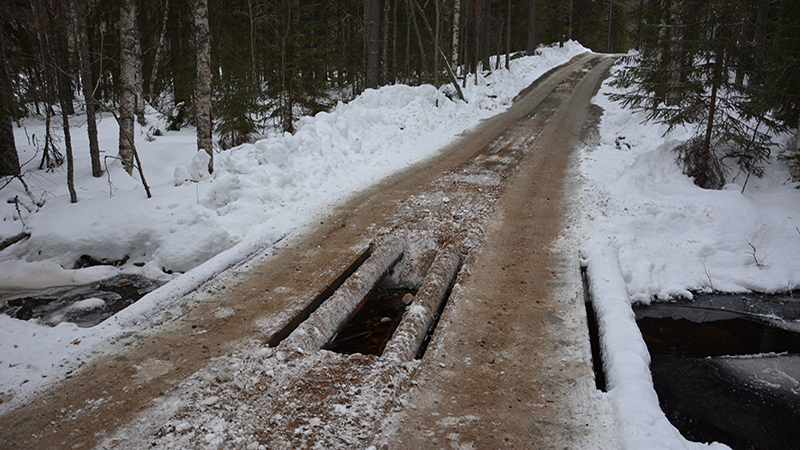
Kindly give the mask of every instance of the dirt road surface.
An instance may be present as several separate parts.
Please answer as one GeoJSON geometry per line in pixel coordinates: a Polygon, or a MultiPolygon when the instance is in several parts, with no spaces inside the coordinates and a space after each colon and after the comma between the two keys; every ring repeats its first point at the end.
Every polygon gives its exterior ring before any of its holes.
{"type": "Polygon", "coordinates": [[[598,113],[588,105],[613,59],[587,53],[556,69],[525,91],[507,112],[483,123],[430,159],[397,174],[342,204],[312,227],[291,236],[189,295],[164,314],[153,329],[120,338],[83,368],[27,404],[0,417],[0,447],[17,449],[94,448],[203,448],[222,449],[361,448],[467,449],[502,448],[619,448],[617,434],[605,395],[595,387],[577,252],[577,224],[571,199],[579,186],[575,169],[575,149],[590,139],[598,113]],[[312,311],[327,298],[344,298],[374,259],[388,248],[402,255],[383,283],[422,292],[434,261],[448,251],[460,261],[455,281],[439,280],[452,288],[426,351],[419,360],[303,349],[285,343],[302,342],[303,319],[328,314],[312,311]]]}

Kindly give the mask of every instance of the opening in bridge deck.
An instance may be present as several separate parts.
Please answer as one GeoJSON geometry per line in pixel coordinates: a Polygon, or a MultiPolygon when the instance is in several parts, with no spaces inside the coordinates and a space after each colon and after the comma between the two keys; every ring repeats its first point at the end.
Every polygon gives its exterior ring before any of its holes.
{"type": "Polygon", "coordinates": [[[593,368],[595,379],[596,389],[606,392],[607,388],[604,371],[602,356],[600,346],[599,333],[596,314],[591,300],[590,289],[587,275],[585,267],[581,267],[581,274],[587,318],[588,329],[590,340],[593,368]]]}
{"type": "Polygon", "coordinates": [[[344,270],[340,276],[315,297],[313,301],[304,308],[295,316],[286,325],[273,335],[268,344],[271,347],[275,347],[288,336],[304,321],[313,313],[344,284],[346,280],[356,272],[372,254],[371,248],[367,247],[356,259],[353,263],[344,270]]]}
{"type": "Polygon", "coordinates": [[[360,353],[362,354],[381,355],[387,343],[393,334],[400,322],[407,306],[403,299],[408,295],[416,295],[416,291],[402,288],[395,288],[378,286],[367,298],[345,325],[337,336],[325,349],[339,353],[346,354],[360,353]]]}

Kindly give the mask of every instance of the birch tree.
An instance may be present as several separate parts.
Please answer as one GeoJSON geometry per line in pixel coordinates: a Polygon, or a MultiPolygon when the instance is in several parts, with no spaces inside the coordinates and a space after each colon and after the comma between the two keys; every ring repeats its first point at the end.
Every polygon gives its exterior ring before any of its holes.
{"type": "Polygon", "coordinates": [[[134,162],[134,114],[136,99],[136,47],[136,0],[121,0],[120,5],[120,77],[119,118],[119,156],[125,169],[129,174],[133,174],[134,162]]]}
{"type": "Polygon", "coordinates": [[[461,12],[461,0],[454,0],[453,19],[452,48],[451,59],[453,68],[457,68],[459,63],[459,59],[458,55],[459,49],[460,16],[461,12]]]}
{"type": "Polygon", "coordinates": [[[194,9],[197,72],[196,89],[196,104],[197,114],[196,123],[198,151],[206,151],[210,157],[208,169],[209,173],[213,172],[212,114],[211,107],[211,40],[208,13],[208,0],[195,0],[194,9]]]}

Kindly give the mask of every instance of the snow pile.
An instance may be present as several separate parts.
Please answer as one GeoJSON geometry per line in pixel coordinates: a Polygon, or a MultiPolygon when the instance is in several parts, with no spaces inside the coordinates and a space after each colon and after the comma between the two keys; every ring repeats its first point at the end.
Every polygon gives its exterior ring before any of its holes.
{"type": "Polygon", "coordinates": [[[649,303],[653,298],[692,297],[691,291],[770,292],[797,289],[800,285],[800,192],[792,182],[788,167],[774,157],[763,178],[750,177],[743,192],[746,174],[730,173],[730,183],[719,191],[701,189],[682,173],[671,149],[692,136],[692,129],[677,129],[664,137],[665,126],[643,123],[645,114],[632,112],[609,100],[606,94],[620,90],[609,85],[609,78],[593,101],[604,109],[599,131],[599,146],[582,150],[580,166],[584,181],[579,210],[582,216],[581,233],[586,236],[582,251],[590,282],[598,324],[610,399],[619,418],[625,449],[660,448],[667,449],[728,448],[720,444],[705,445],[686,441],[668,421],[660,408],[649,369],[650,357],[631,308],[633,302],[649,303]]]}
{"type": "Polygon", "coordinates": [[[593,295],[593,306],[598,319],[598,328],[600,332],[600,343],[607,384],[608,394],[618,418],[624,447],[628,449],[667,449],[671,450],[708,448],[721,450],[729,447],[718,443],[708,445],[687,441],[672,425],[661,410],[650,372],[650,355],[637,325],[628,294],[626,284],[621,273],[616,250],[611,244],[594,242],[583,249],[582,256],[593,295]]]}
{"type": "MultiPolygon", "coordinates": [[[[613,240],[618,247],[620,263],[632,301],[648,303],[652,298],[691,297],[691,291],[762,292],[784,291],[800,287],[800,194],[787,166],[775,157],[782,147],[774,148],[772,162],[763,178],[750,177],[742,193],[747,174],[732,172],[729,184],[719,191],[697,188],[675,162],[674,147],[691,136],[691,129],[678,129],[662,138],[666,127],[656,124],[642,124],[645,114],[632,112],[608,100],[606,93],[619,91],[606,81],[594,101],[605,110],[600,128],[601,142],[597,148],[584,150],[580,169],[587,178],[582,205],[592,236],[613,240]]],[[[781,142],[788,140],[789,136],[778,136],[781,142]]]]}
{"type": "Polygon", "coordinates": [[[285,236],[299,232],[317,216],[350,195],[403,168],[432,155],[462,132],[509,107],[517,93],[549,70],[588,50],[573,41],[562,47],[540,48],[535,56],[513,60],[510,72],[502,69],[471,79],[463,91],[468,101],[454,100],[451,86],[390,86],[367,91],[350,103],[337,105],[332,111],[301,119],[295,134],[274,133],[259,141],[215,154],[215,173],[209,177],[201,173],[204,155],[197,152],[194,129],[156,133],[167,128],[157,114],[148,114],[148,126],[137,126],[136,144],[153,198],[147,199],[139,179],[126,175],[117,159],[118,127],[110,116],[104,115],[97,126],[107,172],[99,179],[91,176],[85,125],[85,117],[72,117],[72,140],[75,151],[75,183],[79,202],[71,205],[65,183],[66,167],[50,172],[33,170],[41,157],[37,149],[45,125],[30,118],[14,132],[26,179],[35,200],[47,200],[40,210],[16,180],[0,191],[4,201],[0,204],[0,240],[27,230],[32,236],[0,252],[0,293],[56,286],[89,283],[124,273],[171,281],[99,326],[84,330],[65,322],[52,329],[0,315],[0,399],[12,391],[19,397],[75,367],[97,344],[133,327],[143,327],[178,297],[285,236]],[[119,268],[108,266],[73,269],[79,256],[126,262],[119,268]]]}

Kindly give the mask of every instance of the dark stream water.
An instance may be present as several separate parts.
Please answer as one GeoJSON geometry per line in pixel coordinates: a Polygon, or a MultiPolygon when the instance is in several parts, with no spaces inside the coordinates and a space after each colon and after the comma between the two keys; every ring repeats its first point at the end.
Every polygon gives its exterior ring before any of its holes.
{"type": "Polygon", "coordinates": [[[416,295],[414,290],[378,287],[368,297],[345,325],[335,339],[325,349],[344,354],[351,354],[358,353],[362,354],[381,355],[385,347],[402,319],[406,306],[401,299],[407,294],[416,295]]]}
{"type": "Polygon", "coordinates": [[[800,323],[790,323],[800,318],[800,303],[788,298],[781,300],[770,297],[723,296],[701,296],[691,303],[655,303],[650,306],[635,306],[637,322],[650,352],[653,380],[662,408],[669,419],[687,439],[700,442],[722,442],[734,449],[800,449],[800,323]]]}
{"type": "Polygon", "coordinates": [[[22,320],[38,319],[42,323],[49,326],[55,326],[62,322],[71,322],[83,328],[95,326],[138,300],[149,292],[161,286],[164,282],[133,275],[129,276],[120,275],[116,277],[88,285],[53,288],[4,301],[0,305],[0,313],[22,320]]]}

